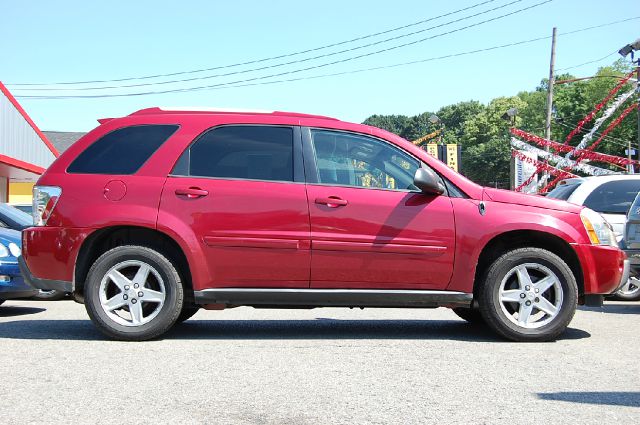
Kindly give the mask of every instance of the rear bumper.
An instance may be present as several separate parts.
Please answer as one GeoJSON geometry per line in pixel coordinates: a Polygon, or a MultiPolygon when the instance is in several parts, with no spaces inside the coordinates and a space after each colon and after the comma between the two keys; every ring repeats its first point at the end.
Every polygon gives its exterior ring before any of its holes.
{"type": "MultiPolygon", "coordinates": [[[[64,292],[73,292],[73,287],[72,282],[67,281],[43,279],[35,277],[31,272],[23,258],[21,256],[18,261],[20,270],[25,281],[30,287],[45,290],[56,290],[64,292]]],[[[36,294],[39,291],[35,290],[36,294]]]]}
{"type": "Polygon", "coordinates": [[[39,289],[70,291],[74,276],[75,264],[81,247],[86,238],[95,230],[86,228],[35,227],[24,229],[22,235],[22,255],[20,260],[21,270],[26,279],[39,289]]]}
{"type": "Polygon", "coordinates": [[[630,265],[623,251],[615,247],[591,245],[589,244],[575,244],[573,247],[579,259],[582,268],[584,283],[584,295],[595,294],[605,295],[615,292],[628,278],[630,265]]]}

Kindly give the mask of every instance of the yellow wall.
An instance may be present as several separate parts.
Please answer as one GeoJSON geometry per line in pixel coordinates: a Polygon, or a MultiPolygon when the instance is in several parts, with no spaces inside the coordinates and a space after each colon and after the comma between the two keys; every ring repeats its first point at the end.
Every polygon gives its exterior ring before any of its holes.
{"type": "Polygon", "coordinates": [[[13,182],[9,182],[9,203],[18,204],[32,204],[32,190],[35,183],[13,182]]]}

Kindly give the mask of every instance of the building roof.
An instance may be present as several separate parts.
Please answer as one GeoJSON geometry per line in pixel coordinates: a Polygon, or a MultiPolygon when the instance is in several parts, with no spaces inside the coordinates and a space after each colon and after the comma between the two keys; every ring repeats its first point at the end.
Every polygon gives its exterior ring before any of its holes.
{"type": "Polygon", "coordinates": [[[51,131],[43,131],[44,134],[60,153],[64,152],[66,150],[79,139],[87,133],[81,132],[73,132],[51,131]]]}
{"type": "Polygon", "coordinates": [[[58,155],[58,151],[40,130],[22,107],[4,85],[0,81],[0,164],[3,168],[2,175],[12,179],[29,178],[42,174],[58,155]]]}

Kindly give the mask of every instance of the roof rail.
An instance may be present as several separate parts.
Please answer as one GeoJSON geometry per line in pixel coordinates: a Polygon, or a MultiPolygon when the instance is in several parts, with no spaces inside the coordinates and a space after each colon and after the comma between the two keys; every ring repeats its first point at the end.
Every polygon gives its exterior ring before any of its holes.
{"type": "Polygon", "coordinates": [[[229,108],[201,107],[152,107],[139,110],[129,115],[146,115],[169,114],[225,114],[245,114],[249,115],[258,114],[269,114],[273,115],[297,117],[339,120],[335,118],[326,116],[291,112],[247,109],[229,108]]]}

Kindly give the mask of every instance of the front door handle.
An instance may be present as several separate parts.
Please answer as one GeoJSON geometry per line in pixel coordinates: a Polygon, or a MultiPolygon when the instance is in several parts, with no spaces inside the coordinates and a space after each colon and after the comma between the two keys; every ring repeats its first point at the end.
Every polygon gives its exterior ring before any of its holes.
{"type": "Polygon", "coordinates": [[[318,204],[325,205],[331,208],[336,208],[340,206],[346,206],[348,203],[348,201],[336,196],[328,196],[330,197],[316,198],[314,203],[318,204]]]}
{"type": "Polygon", "coordinates": [[[185,196],[190,199],[194,199],[206,196],[210,193],[206,190],[205,190],[195,187],[190,187],[188,188],[179,188],[175,190],[175,194],[179,196],[185,196]]]}

